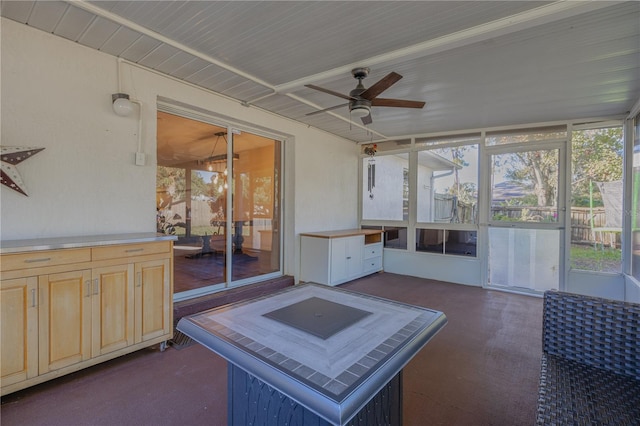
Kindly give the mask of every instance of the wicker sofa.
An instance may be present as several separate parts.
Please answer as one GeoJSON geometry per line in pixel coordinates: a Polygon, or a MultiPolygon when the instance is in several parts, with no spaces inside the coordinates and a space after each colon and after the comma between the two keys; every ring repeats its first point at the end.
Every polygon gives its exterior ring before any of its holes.
{"type": "Polygon", "coordinates": [[[640,305],[556,291],[547,291],[544,296],[543,331],[543,349],[537,415],[537,425],[640,425],[640,305]]]}

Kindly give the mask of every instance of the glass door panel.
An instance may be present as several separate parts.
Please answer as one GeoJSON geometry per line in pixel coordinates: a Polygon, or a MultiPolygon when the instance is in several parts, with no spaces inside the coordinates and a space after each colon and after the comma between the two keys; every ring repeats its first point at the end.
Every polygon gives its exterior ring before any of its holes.
{"type": "Polygon", "coordinates": [[[225,286],[225,228],[224,224],[226,191],[224,170],[227,146],[226,128],[158,111],[157,137],[158,141],[158,160],[156,185],[157,231],[179,237],[174,243],[174,292],[182,297],[192,297],[225,286]]]}
{"type": "Polygon", "coordinates": [[[493,286],[527,289],[538,292],[542,292],[548,289],[558,289],[560,277],[560,240],[561,234],[559,230],[524,229],[504,228],[489,228],[489,284],[493,286]]]}
{"type": "Polygon", "coordinates": [[[488,240],[488,285],[531,292],[542,292],[548,289],[559,289],[561,279],[564,233],[562,226],[564,220],[561,184],[564,178],[560,171],[559,165],[564,157],[564,148],[560,142],[546,143],[544,149],[531,149],[523,145],[516,147],[497,147],[490,156],[491,175],[488,240]]]}
{"type": "Polygon", "coordinates": [[[558,175],[559,149],[501,153],[492,156],[491,211],[491,220],[497,222],[538,222],[557,223],[559,219],[558,208],[558,175]]]}
{"type": "Polygon", "coordinates": [[[232,270],[232,282],[275,272],[280,271],[280,252],[279,235],[280,205],[278,201],[280,192],[280,149],[281,142],[250,133],[243,132],[233,136],[233,193],[232,204],[233,220],[231,256],[232,270]]]}

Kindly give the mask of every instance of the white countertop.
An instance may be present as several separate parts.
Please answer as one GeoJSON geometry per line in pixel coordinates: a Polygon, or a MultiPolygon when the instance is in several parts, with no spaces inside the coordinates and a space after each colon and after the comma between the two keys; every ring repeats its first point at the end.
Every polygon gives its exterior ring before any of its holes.
{"type": "Polygon", "coordinates": [[[150,232],[148,233],[112,234],[100,235],[81,236],[65,237],[59,237],[36,239],[14,240],[6,240],[0,241],[0,254],[4,254],[58,249],[75,248],[79,248],[93,246],[110,245],[136,243],[176,240],[176,236],[150,232]]]}

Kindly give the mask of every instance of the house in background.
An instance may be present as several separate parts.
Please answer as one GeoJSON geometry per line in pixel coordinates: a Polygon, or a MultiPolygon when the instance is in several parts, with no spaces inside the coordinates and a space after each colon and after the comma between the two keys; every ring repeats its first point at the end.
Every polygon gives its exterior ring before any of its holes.
{"type": "MultiPolygon", "coordinates": [[[[218,156],[213,150],[222,149],[226,164],[254,177],[254,161],[243,164],[243,151],[255,148],[248,135],[275,143],[269,167],[278,214],[245,208],[278,228],[250,229],[255,219],[237,218],[223,226],[235,235],[250,234],[251,249],[276,253],[265,270],[238,278],[231,269],[190,297],[283,275],[299,277],[300,233],[363,227],[385,229],[384,270],[469,285],[533,293],[552,287],[640,302],[640,232],[637,227],[638,162],[631,157],[639,143],[640,81],[640,2],[368,2],[182,2],[24,2],[2,1],[1,145],[46,148],[17,167],[28,190],[28,197],[2,186],[2,240],[150,232],[157,231],[157,165],[190,152],[201,133],[170,147],[161,140],[159,117],[166,114],[213,126],[227,138],[216,147],[214,137],[207,140],[202,161],[218,156]],[[613,275],[570,270],[567,232],[571,185],[569,140],[574,129],[613,127],[624,128],[625,236],[621,249],[623,270],[613,275]],[[551,223],[491,223],[491,161],[514,151],[549,153],[556,162],[556,220],[551,223]],[[372,107],[372,123],[366,125],[347,108],[333,109],[343,99],[306,87],[309,83],[345,95],[357,84],[349,72],[359,66],[372,68],[364,83],[367,88],[393,71],[405,76],[380,96],[427,101],[425,109],[372,107]],[[435,208],[438,177],[455,170],[469,172],[469,214],[460,213],[461,193],[446,215],[435,208]],[[135,101],[130,116],[115,115],[112,105],[113,93],[126,93],[135,101]],[[455,163],[436,149],[466,148],[466,165],[455,163]],[[370,187],[369,161],[375,161],[375,187],[370,187]],[[362,150],[374,142],[380,147],[373,158],[362,150]],[[513,279],[526,275],[526,282],[514,284],[513,279]],[[384,168],[390,163],[397,173],[384,168]]],[[[248,194],[254,194],[258,180],[247,179],[248,194]]]]}

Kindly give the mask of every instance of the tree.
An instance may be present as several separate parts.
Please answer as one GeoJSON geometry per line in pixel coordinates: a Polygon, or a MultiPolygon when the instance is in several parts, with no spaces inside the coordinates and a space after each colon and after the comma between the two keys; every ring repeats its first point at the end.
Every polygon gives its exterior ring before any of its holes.
{"type": "Polygon", "coordinates": [[[589,181],[607,182],[621,180],[623,173],[623,135],[621,126],[612,128],[596,129],[573,132],[572,137],[572,190],[573,206],[588,206],[589,192],[589,181]]]}
{"type": "MultiPolygon", "coordinates": [[[[590,181],[608,182],[622,179],[622,156],[623,150],[622,127],[615,127],[572,132],[572,194],[574,201],[573,205],[584,205],[588,202],[590,181]]],[[[506,169],[503,177],[519,183],[526,188],[530,189],[536,197],[538,206],[556,206],[558,183],[558,155],[557,150],[536,150],[519,152],[505,155],[497,156],[495,165],[506,169]]]]}
{"type": "Polygon", "coordinates": [[[523,184],[524,187],[530,189],[536,197],[538,206],[555,206],[557,202],[558,170],[558,150],[536,150],[534,151],[527,151],[517,152],[504,157],[504,164],[507,168],[505,175],[508,179],[523,184]]]}
{"type": "Polygon", "coordinates": [[[433,152],[441,156],[450,160],[459,167],[454,168],[453,173],[454,183],[448,190],[449,194],[456,196],[458,200],[469,204],[475,204],[477,200],[477,191],[476,184],[472,182],[460,182],[459,169],[469,166],[469,162],[465,160],[465,156],[469,151],[473,151],[471,155],[474,159],[477,159],[477,145],[462,145],[464,146],[451,147],[432,150],[433,152]]]}
{"type": "MultiPolygon", "coordinates": [[[[157,207],[162,209],[171,207],[171,205],[184,201],[187,197],[186,172],[186,168],[177,168],[158,166],[156,174],[157,207]]],[[[192,171],[191,176],[191,197],[208,194],[213,183],[205,183],[203,176],[196,171],[192,171]]]]}
{"type": "Polygon", "coordinates": [[[160,166],[158,166],[156,173],[156,186],[158,205],[157,207],[162,208],[170,207],[170,205],[181,200],[184,200],[186,191],[185,178],[185,169],[160,166]]]}

